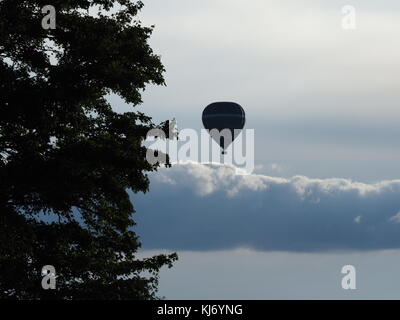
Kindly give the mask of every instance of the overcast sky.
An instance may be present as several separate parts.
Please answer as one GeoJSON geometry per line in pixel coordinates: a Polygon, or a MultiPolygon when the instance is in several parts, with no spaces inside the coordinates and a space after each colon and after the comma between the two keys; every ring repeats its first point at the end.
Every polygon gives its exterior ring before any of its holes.
{"type": "MultiPolygon", "coordinates": [[[[160,54],[167,70],[166,75],[167,87],[149,87],[145,93],[142,109],[159,121],[176,116],[180,128],[201,128],[201,111],[211,102],[225,100],[239,102],[247,113],[246,127],[256,130],[256,163],[267,168],[275,162],[285,169],[278,174],[288,177],[298,174],[316,178],[343,177],[365,182],[374,182],[395,177],[400,167],[400,129],[398,123],[400,116],[398,105],[400,53],[399,1],[360,0],[356,1],[288,0],[273,1],[263,0],[246,1],[242,0],[147,0],[141,16],[144,23],[156,25],[151,44],[156,53],[160,54]],[[356,30],[343,30],[343,5],[353,5],[356,10],[356,30]]],[[[115,104],[120,111],[129,109],[116,99],[115,104]]],[[[269,175],[275,172],[263,171],[269,175]]]]}
{"type": "MultiPolygon", "coordinates": [[[[176,117],[180,128],[201,128],[201,114],[205,106],[214,101],[235,101],[242,105],[247,115],[246,128],[255,130],[256,175],[245,177],[232,176],[230,168],[189,165],[176,167],[152,176],[151,193],[136,198],[138,229],[146,249],[169,249],[183,252],[183,258],[175,270],[163,272],[162,293],[167,297],[179,297],[186,288],[192,298],[216,298],[243,297],[286,298],[325,297],[354,298],[340,288],[340,264],[356,263],[362,278],[356,297],[396,297],[400,290],[390,279],[395,278],[399,262],[396,249],[400,248],[400,182],[400,113],[398,100],[400,89],[400,2],[393,0],[324,1],[320,0],[147,0],[141,16],[143,23],[156,26],[150,44],[161,57],[166,69],[166,87],[149,87],[143,95],[144,104],[138,108],[160,121],[176,117]],[[356,10],[356,30],[343,30],[343,5],[353,5],[356,10]],[[225,274],[218,287],[212,292],[204,279],[215,279],[223,269],[225,274]],[[367,278],[376,279],[372,266],[385,269],[381,286],[367,278]],[[318,271],[320,285],[308,286],[309,269],[318,271]],[[233,283],[241,269],[250,277],[248,282],[233,283]],[[246,266],[231,264],[241,259],[247,259],[246,266]],[[183,279],[193,273],[188,285],[183,279]],[[265,286],[270,286],[270,291],[263,291],[265,286]],[[237,250],[245,246],[248,251],[237,250]]],[[[128,107],[115,96],[110,99],[118,111],[129,111],[128,107]]]]}

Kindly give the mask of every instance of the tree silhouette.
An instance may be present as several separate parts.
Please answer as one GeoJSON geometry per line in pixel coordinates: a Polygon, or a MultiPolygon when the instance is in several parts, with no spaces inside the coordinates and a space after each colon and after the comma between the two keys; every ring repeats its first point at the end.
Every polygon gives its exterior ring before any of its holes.
{"type": "Polygon", "coordinates": [[[146,173],[157,169],[158,165],[151,165],[146,160],[146,149],[142,144],[148,131],[157,126],[141,112],[115,113],[106,98],[108,94],[117,94],[134,107],[141,103],[141,93],[147,84],[162,85],[164,68],[158,56],[154,54],[148,43],[153,28],[143,26],[135,17],[144,4],[127,0],[0,0],[0,298],[21,299],[157,299],[158,272],[162,266],[170,266],[177,258],[175,254],[138,259],[136,254],[141,242],[132,230],[134,208],[126,190],[145,193],[150,185],[146,173]],[[42,268],[47,264],[56,268],[56,290],[42,289],[42,268]],[[43,16],[42,8],[50,3],[56,10],[56,29],[45,29],[42,25],[43,16]]]}

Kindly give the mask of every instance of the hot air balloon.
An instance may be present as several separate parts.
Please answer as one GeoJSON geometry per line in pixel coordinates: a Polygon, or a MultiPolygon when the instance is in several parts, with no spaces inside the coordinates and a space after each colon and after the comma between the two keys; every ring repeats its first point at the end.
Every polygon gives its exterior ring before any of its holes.
{"type": "Polygon", "coordinates": [[[204,110],[202,116],[203,125],[209,132],[212,138],[219,144],[222,149],[222,154],[226,153],[225,151],[238,135],[239,135],[245,124],[245,113],[243,108],[239,104],[231,102],[218,102],[208,105],[204,110]],[[219,134],[225,129],[228,129],[228,133],[230,133],[229,139],[225,139],[223,135],[219,134]]]}

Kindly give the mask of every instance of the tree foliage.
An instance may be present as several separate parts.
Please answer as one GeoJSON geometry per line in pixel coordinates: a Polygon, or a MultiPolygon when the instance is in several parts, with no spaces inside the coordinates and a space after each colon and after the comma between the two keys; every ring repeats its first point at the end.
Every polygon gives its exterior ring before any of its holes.
{"type": "Polygon", "coordinates": [[[156,299],[158,272],[163,265],[171,266],[177,255],[162,255],[139,260],[136,253],[141,244],[132,229],[134,208],[126,190],[145,193],[150,186],[146,173],[158,169],[146,161],[146,149],[143,145],[147,132],[155,126],[149,117],[139,112],[115,113],[106,98],[110,94],[116,94],[133,106],[141,104],[141,94],[147,84],[164,85],[163,64],[147,43],[153,28],[143,26],[135,17],[144,4],[127,0],[0,0],[0,298],[35,299],[51,298],[64,299],[156,299]],[[43,290],[41,270],[44,265],[54,265],[57,273],[57,290],[43,290]],[[44,15],[41,8],[50,4],[56,8],[56,28],[45,30],[41,23],[44,15]]]}

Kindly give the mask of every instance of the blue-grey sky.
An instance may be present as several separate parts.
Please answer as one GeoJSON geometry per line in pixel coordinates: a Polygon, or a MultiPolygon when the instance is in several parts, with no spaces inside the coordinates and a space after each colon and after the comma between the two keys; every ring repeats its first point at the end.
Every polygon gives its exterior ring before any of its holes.
{"type": "MultiPolygon", "coordinates": [[[[365,252],[350,252],[318,253],[257,252],[245,249],[238,249],[227,251],[210,251],[202,252],[180,251],[180,259],[173,268],[164,270],[161,274],[159,294],[171,299],[321,299],[399,299],[400,279],[397,275],[400,262],[400,252],[396,250],[365,252]],[[344,275],[341,272],[342,267],[349,264],[355,265],[357,271],[356,284],[357,290],[343,290],[340,284],[344,275]]],[[[159,250],[146,252],[146,256],[160,252],[159,250]]]]}
{"type": "MultiPolygon", "coordinates": [[[[161,291],[167,298],[181,297],[184,290],[191,298],[292,298],[325,297],[329,298],[394,297],[400,292],[400,285],[393,281],[400,262],[397,258],[400,245],[400,203],[399,198],[400,158],[399,98],[400,86],[400,2],[393,0],[354,0],[350,1],[294,0],[147,0],[141,16],[143,23],[156,26],[150,44],[161,57],[166,69],[166,87],[149,87],[143,95],[143,104],[139,109],[153,116],[156,122],[176,117],[180,128],[201,128],[201,113],[205,106],[214,101],[235,101],[242,105],[247,115],[246,128],[255,129],[256,176],[233,177],[228,168],[211,168],[193,165],[175,167],[152,176],[150,194],[133,196],[137,211],[138,231],[143,241],[145,250],[166,249],[182,251],[183,257],[175,269],[162,272],[161,291]],[[353,296],[340,288],[340,266],[355,263],[361,276],[358,291],[353,296]],[[342,24],[344,4],[356,8],[356,30],[343,30],[342,24]],[[237,273],[242,271],[250,277],[238,281],[237,273]],[[385,271],[381,283],[376,275],[377,269],[385,271]],[[309,280],[316,271],[318,283],[310,284],[309,280]],[[247,264],[231,265],[242,258],[247,264]]],[[[117,111],[127,111],[131,108],[114,96],[110,98],[117,111]]]]}

